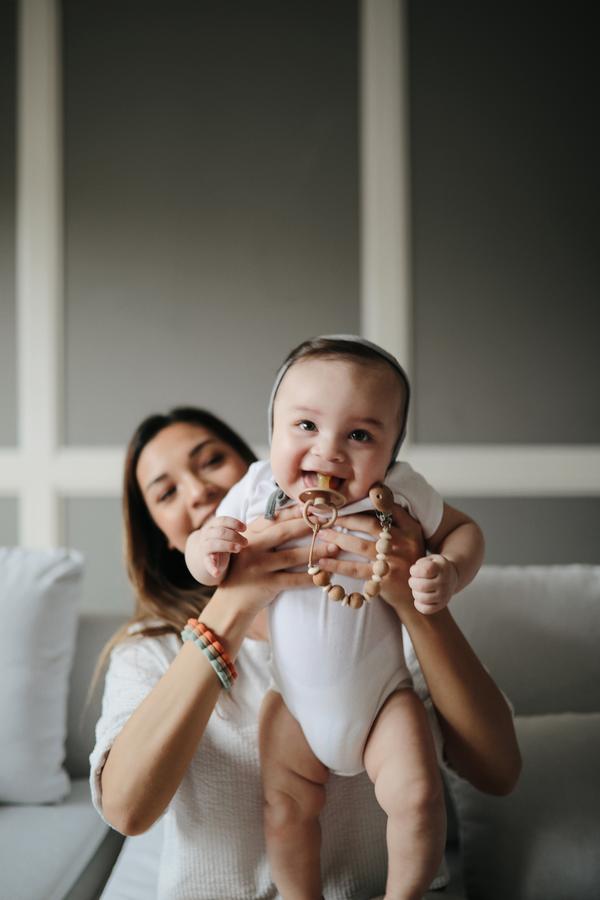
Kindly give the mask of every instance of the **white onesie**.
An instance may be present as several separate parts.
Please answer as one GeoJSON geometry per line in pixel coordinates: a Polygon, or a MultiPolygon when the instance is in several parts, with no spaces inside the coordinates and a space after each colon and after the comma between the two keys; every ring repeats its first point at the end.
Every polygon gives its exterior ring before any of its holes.
{"type": "MultiPolygon", "coordinates": [[[[413,685],[404,658],[401,622],[391,607],[379,597],[357,610],[329,600],[322,589],[312,586],[281,592],[269,608],[269,622],[272,647],[272,688],[281,693],[290,712],[299,723],[314,753],[331,771],[341,775],[355,775],[362,771],[364,746],[374,720],[386,699],[393,691],[413,685]]],[[[420,523],[427,538],[439,527],[443,511],[443,500],[428,483],[406,463],[395,463],[384,481],[393,492],[395,501],[405,507],[420,523]]],[[[217,511],[218,516],[231,516],[248,523],[264,514],[268,499],[276,488],[269,462],[256,462],[223,500],[217,511]]],[[[363,582],[336,575],[333,581],[342,585],[347,593],[362,590],[363,582]]],[[[343,515],[374,509],[369,498],[344,506],[343,515]]]]}

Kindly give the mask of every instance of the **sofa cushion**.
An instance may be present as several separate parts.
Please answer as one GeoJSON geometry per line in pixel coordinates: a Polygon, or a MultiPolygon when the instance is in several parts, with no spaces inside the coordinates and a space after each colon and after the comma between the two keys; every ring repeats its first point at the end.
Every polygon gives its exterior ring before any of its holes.
{"type": "Polygon", "coordinates": [[[484,566],[474,582],[452,600],[451,609],[470,642],[499,685],[509,697],[518,715],[600,711],[600,566],[582,565],[561,566],[484,566]]]}
{"type": "Polygon", "coordinates": [[[61,900],[78,897],[97,897],[99,888],[107,877],[118,851],[122,838],[110,830],[92,806],[87,779],[73,782],[70,795],[58,805],[0,806],[0,852],[3,858],[1,881],[1,895],[12,900],[61,900]],[[104,863],[105,873],[95,873],[94,879],[87,879],[90,888],[84,890],[86,870],[94,865],[101,849],[107,838],[115,842],[114,850],[104,863]]]}
{"type": "Polygon", "coordinates": [[[553,715],[517,718],[516,725],[523,758],[523,771],[517,789],[507,798],[485,796],[454,776],[451,786],[458,810],[466,890],[469,900],[505,900],[517,897],[521,900],[593,900],[600,895],[600,791],[598,781],[598,761],[600,757],[600,713],[553,715]]]}
{"type": "Polygon", "coordinates": [[[0,631],[0,720],[2,724],[0,743],[0,802],[39,803],[55,801],[68,794],[69,782],[64,767],[68,680],[73,657],[82,572],[82,557],[70,550],[34,550],[22,548],[0,548],[0,614],[3,622],[0,631]]]}

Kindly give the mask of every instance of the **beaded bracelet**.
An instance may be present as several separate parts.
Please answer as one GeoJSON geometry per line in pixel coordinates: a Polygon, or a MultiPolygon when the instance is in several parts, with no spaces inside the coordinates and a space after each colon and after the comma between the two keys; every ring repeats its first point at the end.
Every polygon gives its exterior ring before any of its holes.
{"type": "Polygon", "coordinates": [[[190,619],[181,633],[182,641],[191,641],[195,643],[208,659],[225,690],[230,690],[238,674],[233,663],[228,656],[221,643],[207,627],[196,619],[190,619]]]}
{"type": "Polygon", "coordinates": [[[233,679],[237,678],[237,673],[234,665],[220,642],[211,630],[206,627],[204,623],[197,619],[189,619],[186,626],[191,629],[197,634],[203,636],[207,645],[211,645],[215,649],[216,653],[222,661],[227,667],[233,679]]]}

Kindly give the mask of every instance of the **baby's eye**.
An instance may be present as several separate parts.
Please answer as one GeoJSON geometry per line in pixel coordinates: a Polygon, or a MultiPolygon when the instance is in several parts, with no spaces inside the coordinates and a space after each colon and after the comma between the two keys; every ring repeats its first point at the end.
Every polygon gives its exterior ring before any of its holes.
{"type": "Polygon", "coordinates": [[[368,442],[372,439],[370,433],[363,429],[356,429],[351,432],[349,436],[351,440],[361,442],[368,442]]]}
{"type": "Polygon", "coordinates": [[[298,424],[300,429],[304,431],[316,431],[317,429],[315,423],[309,420],[301,420],[298,424]]]}

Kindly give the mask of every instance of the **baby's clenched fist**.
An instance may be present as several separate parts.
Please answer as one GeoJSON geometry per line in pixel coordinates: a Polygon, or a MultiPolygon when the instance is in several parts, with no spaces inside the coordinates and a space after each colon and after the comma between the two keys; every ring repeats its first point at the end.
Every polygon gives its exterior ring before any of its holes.
{"type": "Polygon", "coordinates": [[[419,559],[410,567],[410,577],[408,583],[413,595],[415,608],[421,613],[426,615],[435,613],[446,607],[454,593],[458,582],[458,574],[455,564],[445,557],[439,554],[433,554],[419,559]]]}

